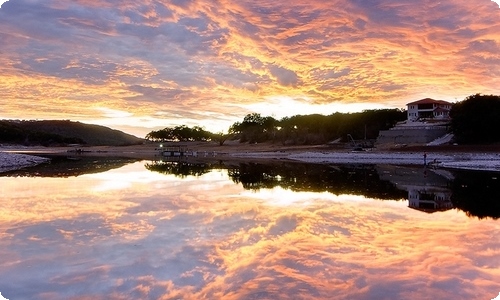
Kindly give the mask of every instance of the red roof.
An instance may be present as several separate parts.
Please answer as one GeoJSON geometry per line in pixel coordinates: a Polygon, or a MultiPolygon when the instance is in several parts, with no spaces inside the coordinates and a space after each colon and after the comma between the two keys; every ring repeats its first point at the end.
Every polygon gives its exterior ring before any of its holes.
{"type": "Polygon", "coordinates": [[[430,98],[426,98],[413,102],[409,103],[406,105],[411,105],[428,104],[436,104],[447,105],[451,105],[452,103],[442,100],[435,100],[430,98]]]}

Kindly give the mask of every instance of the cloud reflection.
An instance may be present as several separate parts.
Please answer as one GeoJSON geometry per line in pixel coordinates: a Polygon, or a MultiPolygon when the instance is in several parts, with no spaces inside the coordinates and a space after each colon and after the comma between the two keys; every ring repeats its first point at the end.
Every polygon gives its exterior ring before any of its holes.
{"type": "Polygon", "coordinates": [[[365,197],[325,193],[293,192],[279,188],[248,191],[220,171],[181,178],[145,170],[143,161],[102,173],[66,178],[0,178],[2,192],[0,222],[0,258],[0,290],[8,299],[47,298],[56,299],[84,297],[102,299],[138,298],[145,299],[264,299],[288,298],[292,299],[424,299],[429,298],[448,299],[492,298],[497,292],[500,273],[500,243],[491,237],[500,234],[500,225],[497,220],[468,218],[463,212],[452,210],[435,214],[427,214],[409,209],[404,201],[376,201],[365,197]]]}

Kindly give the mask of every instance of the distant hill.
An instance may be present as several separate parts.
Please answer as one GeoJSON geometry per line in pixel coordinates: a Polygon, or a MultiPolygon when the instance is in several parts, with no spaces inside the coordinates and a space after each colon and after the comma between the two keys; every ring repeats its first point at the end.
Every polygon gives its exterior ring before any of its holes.
{"type": "Polygon", "coordinates": [[[14,120],[0,120],[0,143],[5,143],[29,145],[42,145],[46,146],[55,145],[81,144],[91,146],[100,146],[104,145],[115,146],[142,144],[144,140],[135,136],[103,126],[65,120],[24,121],[14,120]]]}

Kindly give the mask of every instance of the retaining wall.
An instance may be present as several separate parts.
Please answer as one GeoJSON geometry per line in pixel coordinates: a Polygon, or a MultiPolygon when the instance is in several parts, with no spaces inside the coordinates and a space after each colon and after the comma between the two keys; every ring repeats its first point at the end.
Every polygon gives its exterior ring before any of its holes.
{"type": "Polygon", "coordinates": [[[384,131],[380,131],[379,135],[376,142],[376,145],[389,144],[426,144],[446,134],[448,129],[445,127],[437,126],[435,127],[429,127],[423,128],[421,127],[412,129],[410,128],[398,129],[394,129],[384,131]]]}

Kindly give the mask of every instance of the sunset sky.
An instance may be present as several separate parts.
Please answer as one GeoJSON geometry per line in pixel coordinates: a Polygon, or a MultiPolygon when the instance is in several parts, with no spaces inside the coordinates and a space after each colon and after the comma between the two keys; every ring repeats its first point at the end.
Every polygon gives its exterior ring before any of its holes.
{"type": "Polygon", "coordinates": [[[246,114],[255,112],[278,119],[296,114],[350,112],[381,108],[404,108],[406,103],[428,97],[455,102],[475,93],[500,95],[500,9],[498,4],[490,0],[424,0],[420,1],[368,0],[299,1],[233,0],[114,1],[110,0],[1,0],[0,17],[0,119],[64,119],[104,125],[143,137],[152,130],[177,125],[202,126],[211,131],[224,131],[236,121],[241,121],[246,114]]]}

